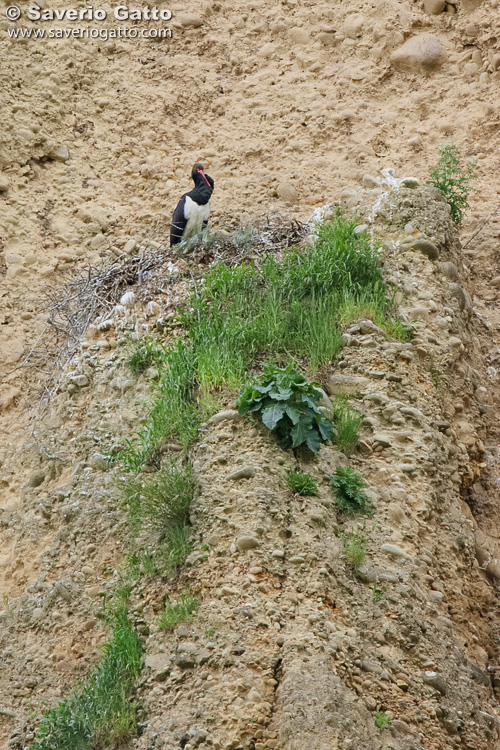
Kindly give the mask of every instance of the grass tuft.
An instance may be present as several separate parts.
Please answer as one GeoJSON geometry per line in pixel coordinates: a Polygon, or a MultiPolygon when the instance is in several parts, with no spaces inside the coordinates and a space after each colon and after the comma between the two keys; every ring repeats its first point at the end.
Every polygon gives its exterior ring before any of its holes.
{"type": "Polygon", "coordinates": [[[336,435],[334,441],[338,448],[348,453],[353,451],[357,447],[362,421],[362,415],[356,410],[351,408],[348,402],[349,398],[349,394],[336,395],[332,403],[334,410],[333,422],[335,426],[336,435]]]}
{"type": "Polygon", "coordinates": [[[185,592],[177,602],[173,602],[167,597],[164,608],[159,616],[158,625],[160,629],[170,630],[176,627],[176,625],[182,622],[188,622],[192,620],[193,614],[200,605],[200,599],[189,592],[185,592]]]}
{"type": "Polygon", "coordinates": [[[137,727],[137,703],[132,699],[143,664],[142,650],[139,638],[128,618],[126,606],[121,602],[108,616],[112,629],[112,634],[102,649],[103,657],[84,682],[77,686],[73,693],[44,715],[34,741],[31,745],[32,750],[87,750],[98,747],[114,747],[136,733],[137,727]]]}
{"type": "Polygon", "coordinates": [[[155,534],[155,541],[150,550],[141,549],[133,553],[128,561],[137,574],[152,575],[158,572],[170,573],[182,564],[191,551],[189,540],[189,511],[196,487],[196,483],[190,465],[183,466],[179,464],[171,463],[162,467],[161,471],[148,480],[132,479],[125,483],[124,492],[128,513],[130,527],[134,535],[148,533],[155,534]]]}
{"type": "Polygon", "coordinates": [[[352,529],[341,536],[344,546],[344,553],[356,576],[358,575],[360,568],[363,564],[366,558],[368,540],[364,532],[364,526],[356,529],[352,529]]]}

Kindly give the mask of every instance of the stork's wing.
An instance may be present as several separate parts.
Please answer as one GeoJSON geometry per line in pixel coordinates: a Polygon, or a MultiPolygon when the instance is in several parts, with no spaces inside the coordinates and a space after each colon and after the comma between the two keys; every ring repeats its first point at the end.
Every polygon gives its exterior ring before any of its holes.
{"type": "Polygon", "coordinates": [[[180,200],[173,214],[170,229],[170,247],[181,242],[182,236],[187,223],[184,213],[185,197],[184,195],[180,200]]]}

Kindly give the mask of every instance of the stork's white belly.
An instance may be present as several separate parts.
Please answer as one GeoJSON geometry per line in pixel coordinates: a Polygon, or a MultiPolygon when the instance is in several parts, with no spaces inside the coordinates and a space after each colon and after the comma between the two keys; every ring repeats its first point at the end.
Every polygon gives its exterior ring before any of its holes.
{"type": "Polygon", "coordinates": [[[204,205],[200,205],[195,202],[188,196],[185,197],[184,214],[187,221],[182,237],[184,239],[198,233],[201,229],[204,221],[208,221],[210,213],[209,203],[204,205]]]}

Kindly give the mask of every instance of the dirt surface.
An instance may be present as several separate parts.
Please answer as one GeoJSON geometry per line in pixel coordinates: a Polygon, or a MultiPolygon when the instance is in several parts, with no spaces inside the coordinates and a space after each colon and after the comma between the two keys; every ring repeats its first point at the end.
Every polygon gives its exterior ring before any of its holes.
{"type": "MultiPolygon", "coordinates": [[[[382,403],[366,397],[360,405],[371,422],[364,437],[371,452],[360,458],[381,512],[371,551],[394,597],[377,611],[370,605],[373,572],[366,572],[367,591],[354,593],[345,569],[334,582],[336,542],[321,537],[310,518],[298,515],[291,537],[283,536],[288,501],[265,468],[279,464],[279,456],[262,437],[239,425],[212,428],[207,444],[221,442],[226,464],[258,462],[258,483],[233,496],[226,514],[231,532],[220,534],[216,513],[197,508],[201,539],[216,536],[229,558],[212,557],[208,571],[194,570],[207,602],[195,629],[166,644],[155,631],[148,644],[149,672],[144,689],[150,717],[139,747],[172,747],[271,748],[467,748],[478,750],[499,747],[495,669],[500,658],[497,589],[500,574],[500,434],[496,417],[500,398],[500,212],[498,200],[500,50],[497,0],[445,2],[304,3],[292,0],[281,3],[171,5],[171,22],[117,22],[108,6],[107,22],[81,22],[81,28],[171,28],[170,39],[11,39],[9,28],[41,28],[41,22],[5,21],[5,1],[0,6],[0,88],[2,137],[0,144],[0,522],[0,592],[4,597],[1,650],[6,666],[0,700],[0,724],[5,747],[27,746],[33,714],[56,701],[93,662],[103,637],[96,599],[127,551],[115,529],[123,520],[116,511],[100,512],[116,496],[113,482],[92,465],[92,455],[111,440],[129,435],[146,412],[147,384],[130,381],[115,341],[128,328],[151,324],[160,313],[139,299],[116,328],[97,330],[71,368],[97,385],[94,392],[67,389],[67,369],[48,413],[33,427],[30,415],[51,377],[44,348],[47,311],[42,310],[44,289],[99,263],[165,244],[171,214],[181,194],[190,188],[190,165],[200,159],[215,181],[211,225],[225,230],[251,223],[277,211],[305,222],[322,205],[338,200],[368,216],[381,193],[375,179],[385,167],[424,182],[449,137],[479,166],[470,210],[456,239],[441,206],[423,195],[421,215],[413,219],[395,198],[375,229],[394,245],[384,261],[401,290],[402,310],[423,329],[407,361],[373,334],[375,345],[347,347],[345,373],[355,379],[368,371],[405,376],[405,361],[415,368],[408,381],[384,380],[382,403]],[[230,551],[240,535],[260,526],[269,504],[274,508],[263,555],[230,551]],[[373,701],[392,711],[398,725],[390,735],[373,735],[373,701]],[[420,233],[437,244],[440,259],[433,264],[403,246],[420,233]],[[423,414],[404,428],[384,412],[384,397],[423,414]],[[197,676],[187,678],[178,663],[184,641],[195,642],[197,676]],[[387,436],[388,426],[413,432],[406,458],[387,436]],[[429,362],[446,372],[446,394],[434,394],[429,362]],[[443,672],[448,699],[440,689],[421,681],[423,672],[443,672]],[[258,585],[251,616],[241,611],[250,603],[233,599],[242,590],[250,596],[258,585]],[[210,648],[202,638],[215,622],[221,640],[210,648]],[[239,516],[245,496],[264,504],[239,516]],[[300,721],[302,695],[310,696],[309,718],[300,721]],[[456,264],[456,279],[438,267],[444,261],[456,264]],[[320,703],[327,691],[345,711],[320,703]],[[255,659],[237,652],[245,638],[255,659]],[[241,612],[231,627],[224,626],[237,604],[241,612]],[[279,566],[304,555],[290,573],[279,566]],[[208,695],[199,717],[193,704],[208,695]],[[276,499],[259,496],[263,483],[276,499]],[[389,476],[396,459],[406,467],[389,476]],[[401,552],[382,550],[384,544],[394,544],[401,552]]],[[[228,493],[226,477],[199,454],[198,472],[207,498],[228,493]]],[[[136,609],[153,622],[163,591],[147,590],[136,609]]],[[[342,460],[332,451],[317,470],[320,478],[342,460]]],[[[337,523],[327,503],[322,510],[327,531],[337,523]]],[[[169,305],[187,292],[188,280],[173,290],[169,305]]],[[[68,22],[43,23],[46,29],[76,27],[68,22]]]]}

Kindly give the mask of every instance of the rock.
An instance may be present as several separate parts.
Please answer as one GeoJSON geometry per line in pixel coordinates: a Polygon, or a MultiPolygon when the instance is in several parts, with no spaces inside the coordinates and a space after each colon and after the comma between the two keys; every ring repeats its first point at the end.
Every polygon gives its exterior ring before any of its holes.
{"type": "Polygon", "coordinates": [[[28,481],[28,486],[34,488],[40,486],[45,480],[46,476],[44,470],[36,470],[32,472],[28,481]]]}
{"type": "Polygon", "coordinates": [[[255,467],[251,466],[246,466],[228,475],[227,478],[229,480],[235,481],[237,480],[250,478],[254,476],[256,472],[255,467]]]}
{"type": "Polygon", "coordinates": [[[459,279],[459,275],[458,270],[456,266],[453,262],[449,261],[444,261],[439,264],[439,267],[442,272],[449,280],[457,282],[459,279]]]}
{"type": "Polygon", "coordinates": [[[157,681],[163,681],[169,676],[171,664],[170,654],[163,652],[159,652],[155,653],[149,654],[145,656],[145,664],[155,673],[153,678],[157,681]]]}
{"type": "Polygon", "coordinates": [[[424,8],[426,12],[435,15],[442,13],[445,9],[446,5],[446,0],[424,0],[424,8]]]}
{"type": "Polygon", "coordinates": [[[327,391],[330,395],[334,395],[342,393],[355,393],[360,390],[363,390],[368,385],[369,379],[365,377],[361,376],[344,375],[340,374],[333,374],[330,378],[326,386],[327,391]]]}
{"type": "Polygon", "coordinates": [[[123,248],[123,253],[127,254],[131,254],[134,250],[137,244],[137,240],[133,238],[129,239],[129,241],[128,239],[123,248]]]}
{"type": "Polygon", "coordinates": [[[487,575],[492,579],[500,580],[500,560],[493,558],[488,563],[485,570],[487,575]]]}
{"type": "Polygon", "coordinates": [[[410,189],[415,189],[420,186],[420,182],[418,178],[412,177],[406,177],[402,179],[400,184],[402,188],[403,187],[410,189]]]}
{"type": "Polygon", "coordinates": [[[242,418],[238,411],[234,410],[225,410],[215,414],[208,420],[208,424],[214,426],[220,423],[225,420],[238,421],[242,419],[242,418]]]}
{"type": "Polygon", "coordinates": [[[236,544],[237,548],[241,551],[249,550],[258,547],[260,543],[258,539],[254,537],[249,535],[250,536],[242,536],[237,538],[236,544]]]}
{"type": "Polygon", "coordinates": [[[48,154],[49,158],[57,161],[64,162],[68,160],[70,156],[69,152],[66,146],[62,144],[57,144],[52,148],[48,154]]]}
{"type": "Polygon", "coordinates": [[[381,545],[381,550],[385,552],[390,556],[396,558],[405,559],[409,558],[408,554],[402,549],[396,545],[387,543],[381,545]]]}
{"type": "Polygon", "coordinates": [[[362,34],[365,21],[364,15],[359,14],[349,14],[343,24],[343,29],[344,33],[348,38],[353,39],[359,38],[362,34]]]}
{"type": "Polygon", "coordinates": [[[132,307],[135,301],[135,296],[134,292],[128,292],[124,294],[123,294],[120,300],[120,304],[124,307],[128,308],[132,307]]]}
{"type": "Polygon", "coordinates": [[[298,202],[298,193],[296,189],[288,183],[284,182],[278,185],[277,190],[278,197],[285,202],[295,204],[298,202]]]}
{"type": "Polygon", "coordinates": [[[83,374],[75,374],[68,377],[68,382],[75,385],[80,388],[84,387],[89,385],[89,380],[87,376],[83,374]]]}
{"type": "Polygon", "coordinates": [[[192,13],[182,13],[176,16],[176,20],[185,28],[198,28],[203,25],[203,19],[199,15],[192,13]]]}
{"type": "Polygon", "coordinates": [[[323,417],[327,419],[332,420],[334,415],[334,410],[333,405],[331,401],[323,389],[319,388],[322,394],[322,399],[316,404],[319,410],[323,417]]]}
{"type": "Polygon", "coordinates": [[[375,674],[379,674],[382,672],[382,668],[379,663],[371,659],[367,658],[363,658],[361,662],[361,669],[364,671],[375,674]]]}
{"type": "Polygon", "coordinates": [[[333,46],[337,43],[337,39],[335,33],[331,32],[322,32],[318,34],[318,38],[321,43],[326,46],[333,46]]]}
{"type": "Polygon", "coordinates": [[[184,642],[178,645],[174,660],[176,665],[184,669],[196,667],[197,659],[197,647],[195,643],[189,642],[184,642]]]}
{"type": "Polygon", "coordinates": [[[410,38],[398,49],[393,52],[391,56],[391,63],[395,69],[404,72],[428,74],[440,68],[445,60],[445,51],[438,38],[429,34],[421,34],[410,38]]]}
{"type": "Polygon", "coordinates": [[[458,284],[453,282],[450,286],[450,292],[453,297],[458,301],[460,311],[468,310],[472,310],[472,301],[469,293],[458,284]]]}
{"type": "Polygon", "coordinates": [[[300,27],[293,27],[289,30],[288,35],[292,43],[296,45],[307,45],[310,41],[310,34],[307,30],[300,27]]]}
{"type": "Polygon", "coordinates": [[[6,192],[9,188],[9,183],[8,179],[6,175],[0,174],[0,192],[6,192]]]}
{"type": "Polygon", "coordinates": [[[386,434],[380,433],[376,433],[373,437],[373,443],[377,444],[384,448],[391,447],[392,443],[392,438],[386,434]]]}
{"type": "Polygon", "coordinates": [[[435,689],[443,695],[447,695],[447,687],[446,682],[442,675],[436,672],[430,671],[424,673],[423,678],[423,683],[435,689]]]}
{"type": "Polygon", "coordinates": [[[422,239],[417,239],[410,244],[408,248],[411,251],[420,252],[431,260],[436,260],[439,256],[439,251],[435,244],[428,240],[422,239]]]}
{"type": "Polygon", "coordinates": [[[106,471],[108,467],[107,460],[101,453],[96,453],[92,455],[89,463],[92,469],[99,471],[106,471]]]}

